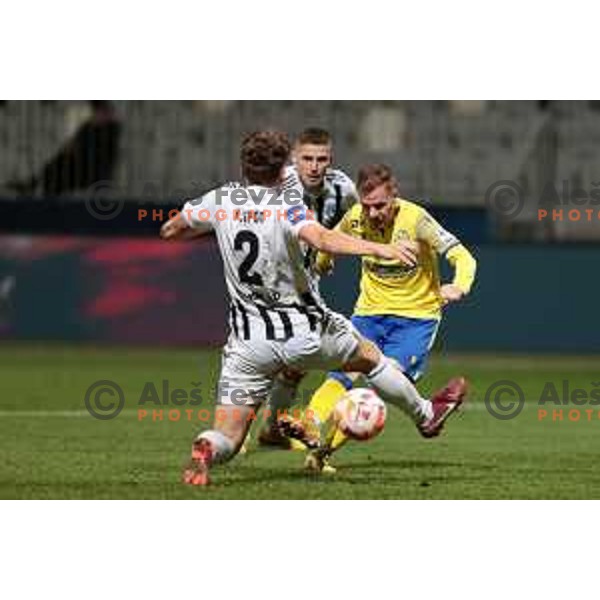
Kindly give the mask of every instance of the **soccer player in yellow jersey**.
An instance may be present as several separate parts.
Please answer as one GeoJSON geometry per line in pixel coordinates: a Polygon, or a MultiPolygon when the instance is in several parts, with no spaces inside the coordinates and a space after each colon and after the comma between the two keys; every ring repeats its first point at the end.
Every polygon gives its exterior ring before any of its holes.
{"type": "MultiPolygon", "coordinates": [[[[407,267],[396,261],[388,261],[366,256],[362,258],[362,273],[359,298],[355,306],[352,323],[362,335],[376,344],[385,355],[397,361],[407,376],[415,382],[423,374],[428,354],[434,342],[444,305],[461,300],[470,290],[476,273],[476,261],[456,237],[447,231],[421,206],[399,197],[397,183],[389,167],[379,164],[363,167],[359,172],[357,184],[361,202],[349,209],[335,229],[356,237],[382,243],[413,241],[418,249],[418,261],[415,267],[407,267]],[[454,268],[453,283],[441,284],[438,266],[438,256],[443,256],[454,268]]],[[[309,409],[320,425],[326,423],[337,401],[353,384],[358,375],[332,371],[310,401],[309,409]]],[[[323,445],[308,456],[306,466],[312,470],[334,470],[328,464],[329,455],[345,442],[344,435],[330,427],[329,434],[323,445]]],[[[317,268],[324,273],[332,269],[332,257],[321,254],[317,258],[317,268]]]]}

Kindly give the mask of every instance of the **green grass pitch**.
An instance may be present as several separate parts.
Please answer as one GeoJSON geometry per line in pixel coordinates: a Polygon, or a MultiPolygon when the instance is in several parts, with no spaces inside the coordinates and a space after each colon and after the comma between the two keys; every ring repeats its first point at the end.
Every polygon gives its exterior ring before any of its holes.
{"type": "MultiPolygon", "coordinates": [[[[216,380],[219,358],[218,350],[140,350],[67,346],[6,344],[0,347],[0,378],[3,392],[0,398],[0,498],[75,498],[278,499],[495,498],[600,498],[600,468],[598,458],[600,423],[596,406],[593,420],[568,421],[566,412],[564,421],[538,420],[538,399],[545,382],[568,379],[572,388],[592,389],[592,382],[600,380],[598,362],[595,357],[577,358],[462,356],[434,356],[420,389],[428,393],[454,374],[465,374],[471,382],[470,402],[461,415],[451,420],[441,439],[423,440],[400,411],[390,407],[386,428],[381,436],[369,443],[349,443],[337,456],[338,473],[332,477],[310,477],[301,472],[302,453],[258,450],[254,445],[249,453],[213,471],[214,485],[207,489],[188,488],[179,483],[181,468],[187,457],[192,436],[202,424],[183,419],[178,422],[138,420],[137,408],[158,408],[138,405],[145,382],[154,382],[159,390],[163,379],[169,379],[171,388],[191,389],[193,382],[202,381],[204,401],[198,408],[211,408],[207,393],[216,380]],[[83,398],[89,385],[100,379],[114,380],[125,390],[126,409],[114,420],[100,421],[86,415],[83,398]],[[497,421],[485,409],[482,399],[488,386],[500,379],[516,380],[524,389],[527,400],[524,411],[513,420],[497,421]]],[[[323,375],[314,373],[303,387],[315,388],[323,375]]]]}

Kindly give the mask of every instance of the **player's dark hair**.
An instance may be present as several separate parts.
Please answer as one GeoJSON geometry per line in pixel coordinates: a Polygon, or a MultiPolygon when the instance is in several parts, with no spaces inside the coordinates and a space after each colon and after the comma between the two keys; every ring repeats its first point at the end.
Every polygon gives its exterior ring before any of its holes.
{"type": "Polygon", "coordinates": [[[330,133],[326,130],[320,128],[313,127],[305,129],[298,137],[297,144],[330,145],[332,141],[330,133]]]}
{"type": "Polygon", "coordinates": [[[278,131],[257,131],[244,136],[241,146],[240,158],[243,176],[249,184],[271,186],[277,184],[283,168],[288,162],[291,149],[289,138],[285,133],[278,131]]]}
{"type": "Polygon", "coordinates": [[[374,190],[382,185],[389,185],[395,195],[398,193],[398,183],[394,176],[390,167],[384,164],[369,164],[360,168],[357,179],[357,187],[361,196],[369,195],[374,190]]]}

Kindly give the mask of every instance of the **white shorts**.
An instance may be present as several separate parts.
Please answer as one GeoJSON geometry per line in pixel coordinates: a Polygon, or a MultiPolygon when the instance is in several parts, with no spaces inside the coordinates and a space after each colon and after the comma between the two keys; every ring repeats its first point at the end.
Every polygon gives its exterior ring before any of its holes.
{"type": "Polygon", "coordinates": [[[325,371],[339,368],[353,356],[357,349],[360,336],[348,319],[334,312],[329,312],[322,326],[312,333],[309,327],[296,328],[296,334],[287,341],[271,341],[263,339],[243,340],[232,334],[223,350],[221,370],[216,402],[222,405],[256,405],[267,399],[271,389],[275,375],[285,367],[291,367],[298,371],[319,370],[325,371]]]}

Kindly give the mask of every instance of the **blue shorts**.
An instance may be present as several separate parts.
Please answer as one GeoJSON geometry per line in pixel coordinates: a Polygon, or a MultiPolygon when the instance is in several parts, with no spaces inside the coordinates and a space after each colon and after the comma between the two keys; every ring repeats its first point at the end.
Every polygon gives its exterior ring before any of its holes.
{"type": "MultiPolygon", "coordinates": [[[[352,323],[363,336],[376,344],[383,354],[397,361],[406,375],[416,382],[424,372],[428,355],[435,340],[440,320],[432,319],[423,319],[394,316],[355,316],[350,319],[352,323]]],[[[351,380],[341,372],[333,372],[328,375],[339,381],[349,390],[352,386],[351,380]]]]}

